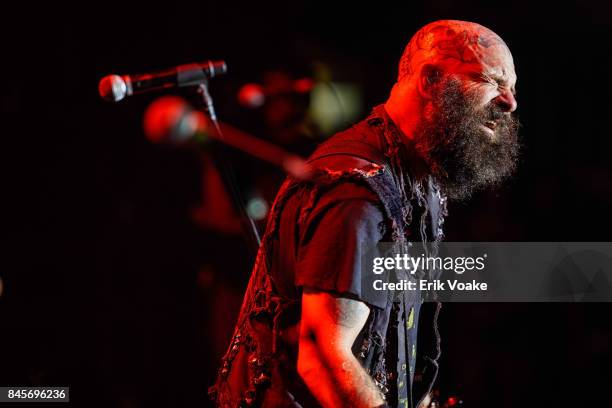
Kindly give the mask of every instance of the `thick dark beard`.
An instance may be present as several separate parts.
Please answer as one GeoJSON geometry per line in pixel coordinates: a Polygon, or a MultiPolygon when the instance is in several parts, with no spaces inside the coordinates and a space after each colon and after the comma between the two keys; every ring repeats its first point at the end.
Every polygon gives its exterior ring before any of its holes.
{"type": "Polygon", "coordinates": [[[459,81],[447,80],[438,85],[432,95],[433,114],[429,121],[424,119],[418,133],[418,146],[420,151],[431,165],[434,175],[441,185],[444,193],[451,199],[462,200],[469,198],[473,193],[488,186],[498,185],[514,173],[517,164],[520,147],[518,136],[519,121],[512,115],[505,114],[497,105],[491,103],[482,110],[475,109],[475,104],[463,93],[459,81]],[[495,141],[480,127],[488,120],[496,120],[495,141]]]}

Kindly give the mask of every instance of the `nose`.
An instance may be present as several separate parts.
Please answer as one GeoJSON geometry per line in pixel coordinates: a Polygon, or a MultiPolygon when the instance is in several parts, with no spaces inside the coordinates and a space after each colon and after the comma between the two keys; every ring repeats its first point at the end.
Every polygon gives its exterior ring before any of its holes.
{"type": "Polygon", "coordinates": [[[495,103],[505,112],[510,113],[514,112],[517,108],[517,102],[515,97],[509,89],[504,88],[499,91],[501,92],[499,96],[495,98],[495,103]]]}

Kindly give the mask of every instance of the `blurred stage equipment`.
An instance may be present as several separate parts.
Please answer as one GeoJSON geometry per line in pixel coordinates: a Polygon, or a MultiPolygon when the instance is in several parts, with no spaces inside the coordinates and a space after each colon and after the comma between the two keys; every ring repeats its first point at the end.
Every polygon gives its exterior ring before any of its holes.
{"type": "Polygon", "coordinates": [[[182,98],[174,96],[164,96],[152,102],[147,109],[144,116],[144,128],[147,138],[152,142],[157,143],[164,142],[172,144],[183,144],[193,141],[197,143],[204,143],[209,139],[214,139],[264,161],[280,167],[296,178],[307,179],[309,175],[308,167],[302,158],[286,151],[280,147],[253,136],[224,123],[218,123],[219,133],[208,118],[201,112],[194,109],[182,98]]]}
{"type": "MultiPolygon", "coordinates": [[[[128,76],[108,75],[99,82],[99,92],[101,97],[107,101],[116,102],[127,96],[148,91],[158,91],[173,87],[188,87],[196,89],[201,98],[203,110],[207,113],[213,126],[213,132],[218,140],[224,141],[223,133],[217,120],[212,98],[208,90],[208,80],[219,74],[227,73],[227,67],[225,61],[206,61],[201,63],[187,64],[172,68],[161,72],[128,76]]],[[[243,216],[245,227],[252,233],[253,241],[253,250],[257,252],[260,242],[260,235],[254,220],[249,216],[237,185],[236,179],[232,165],[220,154],[216,159],[226,188],[230,191],[236,207],[243,216]]]]}
{"type": "Polygon", "coordinates": [[[249,83],[242,86],[238,93],[238,100],[241,105],[246,108],[253,109],[261,107],[266,101],[267,98],[285,94],[296,94],[296,95],[310,93],[314,86],[314,81],[310,78],[301,78],[296,80],[288,81],[277,86],[267,86],[254,83],[249,83]]]}
{"type": "MultiPolygon", "coordinates": [[[[455,394],[446,394],[446,396],[442,397],[439,389],[433,389],[431,393],[431,400],[427,408],[461,408],[466,407],[462,398],[455,394]]],[[[420,406],[424,404],[418,405],[420,406]]]]}
{"type": "MultiPolygon", "coordinates": [[[[203,112],[196,110],[182,98],[168,96],[160,98],[152,103],[145,113],[144,122],[145,133],[150,141],[180,144],[191,141],[203,142],[209,139],[220,141],[222,146],[230,146],[281,168],[294,177],[305,179],[310,177],[308,168],[303,159],[297,155],[289,153],[280,147],[252,136],[229,125],[219,123],[216,117],[212,98],[208,90],[208,79],[227,72],[227,67],[224,61],[206,61],[201,63],[181,65],[161,72],[133,75],[108,75],[99,82],[99,96],[108,101],[117,102],[132,94],[163,90],[174,87],[188,87],[196,89],[201,99],[203,112]]],[[[259,232],[254,220],[260,217],[261,206],[250,206],[256,208],[246,208],[231,164],[223,153],[215,156],[215,161],[220,171],[224,184],[232,196],[236,207],[243,216],[245,225],[252,233],[256,250],[260,242],[259,232]]],[[[294,92],[309,92],[312,87],[312,80],[297,80],[292,87],[294,92]]]]}
{"type": "Polygon", "coordinates": [[[208,79],[227,72],[227,64],[223,61],[206,61],[199,63],[195,63],[182,65],[158,72],[132,75],[109,75],[104,77],[99,83],[99,93],[102,98],[111,102],[118,102],[126,97],[135,94],[175,87],[188,87],[201,85],[206,83],[208,79]]]}
{"type": "Polygon", "coordinates": [[[462,399],[457,396],[451,396],[446,399],[446,400],[442,406],[444,408],[460,408],[464,407],[464,403],[462,399]]]}

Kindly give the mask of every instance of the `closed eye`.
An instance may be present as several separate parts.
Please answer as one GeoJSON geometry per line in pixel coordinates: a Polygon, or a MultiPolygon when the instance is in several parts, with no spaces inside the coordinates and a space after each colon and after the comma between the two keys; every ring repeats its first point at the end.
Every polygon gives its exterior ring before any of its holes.
{"type": "MultiPolygon", "coordinates": [[[[503,88],[508,88],[508,83],[505,79],[496,77],[492,77],[485,75],[481,75],[482,80],[496,86],[496,87],[503,88]]],[[[513,86],[510,90],[510,91],[515,98],[517,94],[516,90],[513,86]]]]}
{"type": "MultiPolygon", "coordinates": [[[[506,80],[502,78],[497,77],[493,77],[485,74],[479,73],[474,73],[469,75],[470,78],[475,81],[490,84],[498,88],[507,88],[508,84],[506,80]]],[[[513,96],[516,97],[517,95],[516,88],[515,90],[514,85],[510,90],[513,96]]]]}

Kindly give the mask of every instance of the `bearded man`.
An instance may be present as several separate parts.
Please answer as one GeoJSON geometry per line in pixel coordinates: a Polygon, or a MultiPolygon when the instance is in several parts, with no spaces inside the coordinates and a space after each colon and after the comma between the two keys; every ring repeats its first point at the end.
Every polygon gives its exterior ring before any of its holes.
{"type": "MultiPolygon", "coordinates": [[[[515,90],[516,78],[512,56],[504,41],[492,31],[475,23],[447,20],[430,23],[413,35],[400,60],[398,78],[386,103],[375,108],[368,118],[324,142],[309,159],[314,176],[306,181],[289,178],[282,186],[275,201],[232,340],[211,394],[218,406],[299,407],[321,406],[330,407],[425,406],[437,372],[437,354],[428,360],[433,366],[416,376],[416,338],[422,300],[419,293],[392,298],[374,296],[362,286],[360,261],[363,250],[382,241],[440,242],[447,199],[463,200],[482,187],[499,183],[514,171],[518,151],[515,90]],[[420,393],[413,385],[418,376],[424,385],[420,393]]],[[[433,324],[436,333],[438,305],[433,324]]]]}

